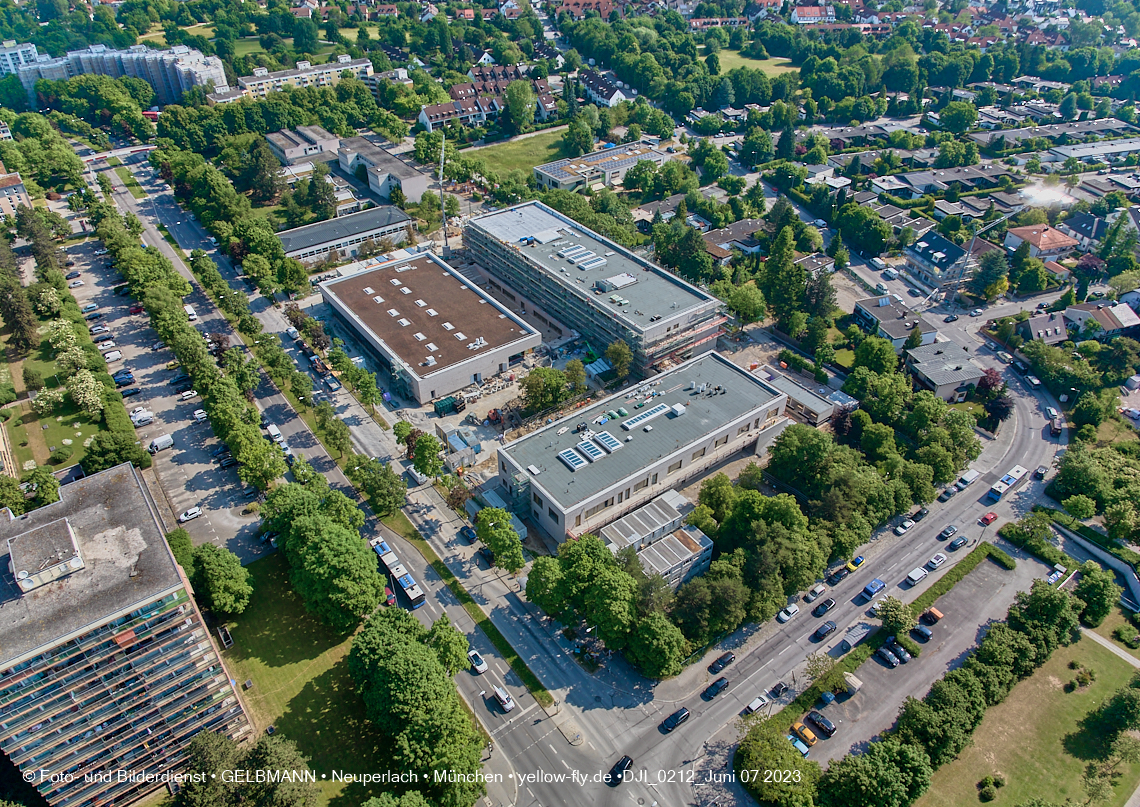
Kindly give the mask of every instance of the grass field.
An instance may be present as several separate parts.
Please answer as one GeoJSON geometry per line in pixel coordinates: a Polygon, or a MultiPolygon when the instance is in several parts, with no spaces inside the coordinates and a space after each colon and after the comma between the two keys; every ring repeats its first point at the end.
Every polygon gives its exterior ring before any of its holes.
{"type": "Polygon", "coordinates": [[[535,166],[563,158],[568,155],[563,153],[561,142],[562,130],[546,132],[528,138],[486,147],[470,153],[475,157],[484,160],[489,170],[504,173],[517,169],[529,172],[535,166]]]}
{"type": "Polygon", "coordinates": [[[1135,429],[1126,421],[1110,418],[1103,421],[1097,430],[1097,444],[1102,447],[1114,443],[1123,443],[1136,442],[1140,437],[1135,429]]]}
{"type": "Polygon", "coordinates": [[[115,167],[115,172],[133,197],[137,199],[144,199],[148,196],[145,191],[126,167],[115,167]]]}
{"type": "MultiPolygon", "coordinates": [[[[230,622],[234,645],[223,654],[237,680],[253,679],[253,688],[243,693],[259,734],[269,725],[296,743],[318,775],[336,768],[348,772],[365,773],[392,769],[386,749],[391,742],[366,719],[364,706],[348,673],[346,656],[351,645],[351,637],[334,635],[307,613],[288,580],[284,557],[276,553],[248,565],[254,592],[246,612],[230,622]]],[[[374,791],[362,785],[318,780],[325,804],[359,805],[385,788],[374,791]]]]}
{"type": "MultiPolygon", "coordinates": [[[[350,42],[356,42],[358,27],[346,27],[339,29],[340,34],[350,42]]],[[[377,40],[379,37],[379,26],[375,25],[368,25],[368,28],[371,40],[377,40]]]]}
{"type": "MultiPolygon", "coordinates": [[[[184,29],[190,36],[203,36],[207,38],[213,38],[214,34],[214,26],[210,24],[201,24],[187,27],[184,29]]],[[[167,45],[164,31],[160,29],[138,37],[142,43],[153,42],[162,45],[167,45]]]]}
{"type": "MultiPolygon", "coordinates": [[[[261,53],[265,52],[261,45],[258,37],[248,37],[237,40],[234,45],[234,56],[247,56],[254,53],[261,53]]],[[[316,53],[312,54],[311,60],[316,64],[324,62],[326,57],[333,51],[334,45],[327,43],[323,43],[316,53]]],[[[283,40],[291,49],[293,45],[292,38],[287,38],[283,40]]]]}
{"type": "Polygon", "coordinates": [[[767,76],[777,76],[781,74],[798,70],[788,59],[773,59],[759,60],[746,57],[742,55],[737,51],[721,50],[718,54],[722,73],[742,66],[762,70],[767,76]]]}
{"type": "MultiPolygon", "coordinates": [[[[1081,719],[1129,680],[1135,668],[1087,638],[1068,648],[1061,648],[1033,676],[1017,685],[1004,702],[988,710],[971,743],[956,760],[937,770],[927,793],[916,803],[918,807],[958,807],[978,803],[976,783],[986,775],[1002,774],[1007,781],[991,804],[997,807],[1010,807],[1035,797],[1059,804],[1071,798],[1075,803],[1086,803],[1080,781],[1085,765],[1094,760],[1091,750],[1099,739],[1081,728],[1081,719]],[[1076,675],[1067,665],[1073,658],[1096,672],[1096,682],[1082,690],[1066,693],[1062,687],[1076,675]]],[[[1118,807],[1128,801],[1140,779],[1140,764],[1121,765],[1121,775],[1111,798],[1101,804],[1118,807]]]]}
{"type": "MultiPolygon", "coordinates": [[[[1114,608],[1102,624],[1093,630],[1100,635],[1112,642],[1116,647],[1133,656],[1140,659],[1140,650],[1135,650],[1116,640],[1113,636],[1113,632],[1118,626],[1126,624],[1131,624],[1124,611],[1119,606],[1114,608]]],[[[1136,632],[1140,633],[1140,629],[1136,632]]]]}

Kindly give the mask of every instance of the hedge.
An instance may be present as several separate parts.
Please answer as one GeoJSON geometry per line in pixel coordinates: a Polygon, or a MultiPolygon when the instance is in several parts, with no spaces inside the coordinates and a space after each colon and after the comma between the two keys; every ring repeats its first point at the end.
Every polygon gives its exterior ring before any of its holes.
{"type": "Polygon", "coordinates": [[[912,656],[916,658],[920,655],[922,648],[920,645],[908,636],[902,635],[895,635],[895,641],[905,649],[912,656]]]}
{"type": "Polygon", "coordinates": [[[1081,565],[1058,548],[1043,540],[1023,537],[1020,530],[1015,523],[1011,522],[1002,526],[998,531],[999,536],[1034,555],[1052,565],[1060,564],[1072,568],[1081,565]]]}
{"type": "Polygon", "coordinates": [[[1034,507],[1034,511],[1044,512],[1050,516],[1053,521],[1108,551],[1118,558],[1130,565],[1135,569],[1140,568],[1140,554],[1126,547],[1121,546],[1107,536],[1091,528],[1066,512],[1038,505],[1034,507]]]}
{"type": "Polygon", "coordinates": [[[992,544],[984,541],[976,547],[960,562],[946,573],[933,585],[913,602],[911,606],[915,613],[921,613],[933,605],[935,601],[949,591],[961,580],[972,571],[987,557],[992,557],[1001,567],[1012,570],[1016,567],[1016,563],[1012,557],[992,544]]]}

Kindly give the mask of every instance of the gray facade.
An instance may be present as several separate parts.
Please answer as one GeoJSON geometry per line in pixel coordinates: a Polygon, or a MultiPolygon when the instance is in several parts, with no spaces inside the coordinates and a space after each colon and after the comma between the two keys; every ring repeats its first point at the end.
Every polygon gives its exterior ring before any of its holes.
{"type": "Polygon", "coordinates": [[[684,519],[693,506],[676,491],[668,491],[656,499],[630,514],[601,529],[598,534],[614,554],[628,546],[636,548],[638,559],[647,575],[659,574],[674,591],[694,577],[705,574],[710,567],[714,543],[698,528],[684,524],[684,519]]]}
{"type": "Polygon", "coordinates": [[[128,462],[61,487],[60,500],[16,519],[6,510],[0,514],[0,648],[0,747],[51,805],[129,804],[165,784],[161,781],[119,781],[116,771],[130,771],[159,777],[183,769],[190,740],[200,731],[213,731],[241,740],[253,734],[243,706],[166,542],[158,510],[138,472],[128,462]],[[109,773],[108,782],[84,775],[109,773]],[[43,782],[40,770],[60,778],[43,782]]]}
{"type": "Polygon", "coordinates": [[[599,353],[616,340],[625,340],[634,354],[632,373],[641,376],[713,350],[726,318],[719,300],[539,202],[530,202],[475,218],[468,224],[463,238],[474,259],[502,284],[502,291],[513,299],[515,291],[574,329],[599,353]]]}
{"type": "Polygon", "coordinates": [[[375,363],[388,372],[395,391],[424,405],[505,371],[541,343],[541,335],[509,310],[435,256],[426,253],[414,258],[377,263],[375,267],[320,284],[321,295],[340,321],[356,335],[375,363]]]}
{"type": "Polygon", "coordinates": [[[284,231],[278,234],[287,257],[295,258],[304,263],[314,263],[324,260],[333,252],[337,258],[354,257],[359,251],[360,245],[366,241],[378,244],[382,238],[389,238],[395,245],[407,240],[407,228],[411,220],[409,216],[393,206],[380,206],[368,210],[334,219],[284,231]]]}
{"type": "Polygon", "coordinates": [[[408,202],[420,203],[423,193],[428,191],[429,176],[363,137],[354,137],[342,140],[338,151],[339,165],[344,172],[354,176],[361,165],[365,168],[370,189],[384,198],[390,198],[393,189],[400,188],[408,202]]]}
{"type": "Polygon", "coordinates": [[[696,357],[646,383],[577,410],[563,418],[498,449],[499,482],[508,492],[513,513],[528,516],[535,525],[560,542],[596,530],[699,475],[739,450],[761,451],[783,431],[789,421],[783,414],[787,396],[714,352],[696,357]]]}
{"type": "Polygon", "coordinates": [[[576,190],[591,186],[598,182],[611,186],[624,180],[626,173],[640,161],[648,161],[659,167],[670,159],[669,154],[641,143],[632,143],[600,150],[574,158],[567,158],[533,168],[535,178],[540,186],[553,189],[576,190]]]}
{"type": "Polygon", "coordinates": [[[339,138],[318,126],[299,126],[292,130],[283,130],[265,135],[269,148],[284,165],[293,165],[321,154],[337,153],[340,142],[339,138]]]}

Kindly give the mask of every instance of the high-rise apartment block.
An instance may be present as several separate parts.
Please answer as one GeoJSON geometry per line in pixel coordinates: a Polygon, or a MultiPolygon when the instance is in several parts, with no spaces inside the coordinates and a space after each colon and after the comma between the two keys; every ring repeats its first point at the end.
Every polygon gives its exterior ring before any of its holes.
{"type": "Polygon", "coordinates": [[[64,56],[55,58],[40,55],[34,62],[21,66],[15,71],[30,97],[34,99],[34,85],[39,79],[61,80],[84,74],[106,75],[115,78],[130,76],[145,80],[156,92],[156,104],[165,105],[179,102],[186,91],[197,86],[225,86],[227,82],[222,61],[217,56],[205,56],[200,52],[182,45],[163,50],[154,50],[142,45],[135,45],[126,50],[117,50],[101,45],[92,45],[85,49],[69,52],[64,56]]]}
{"type": "Polygon", "coordinates": [[[40,58],[36,45],[28,43],[18,44],[13,40],[5,40],[0,47],[0,76],[4,76],[17,73],[21,67],[35,63],[40,58]]]}
{"type": "Polygon", "coordinates": [[[253,75],[238,78],[238,87],[221,86],[226,82],[217,85],[216,91],[207,97],[211,104],[228,103],[246,98],[261,99],[286,87],[308,87],[333,86],[338,82],[343,73],[347,72],[361,80],[373,75],[372,63],[368,58],[352,59],[350,55],[340,54],[336,62],[315,65],[308,61],[298,61],[295,68],[278,71],[270,71],[266,68],[255,68],[253,75]]]}
{"type": "Polygon", "coordinates": [[[253,732],[244,708],[167,544],[157,507],[137,470],[126,463],[61,487],[59,501],[14,519],[6,509],[0,519],[0,747],[51,804],[73,806],[127,804],[181,772],[190,739],[201,731],[214,731],[238,740],[253,732]]]}

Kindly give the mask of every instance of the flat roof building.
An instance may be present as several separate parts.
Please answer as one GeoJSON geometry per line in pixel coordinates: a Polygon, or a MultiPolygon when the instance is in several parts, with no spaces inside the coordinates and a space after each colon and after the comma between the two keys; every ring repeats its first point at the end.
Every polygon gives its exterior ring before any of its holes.
{"type": "Polygon", "coordinates": [[[321,295],[337,316],[358,338],[374,360],[391,374],[392,383],[398,393],[424,404],[503,372],[542,342],[540,334],[511,311],[434,255],[422,254],[414,258],[387,261],[369,269],[320,284],[321,295]]]}
{"type": "Polygon", "coordinates": [[[189,741],[200,731],[212,731],[240,740],[253,732],[242,704],[165,539],[158,510],[138,471],[126,463],[60,487],[60,500],[15,519],[8,510],[0,512],[0,710],[0,749],[26,774],[45,770],[56,777],[32,782],[50,805],[129,804],[165,783],[154,779],[120,780],[117,770],[157,776],[183,768],[189,741]]]}
{"type": "Polygon", "coordinates": [[[299,126],[292,130],[285,129],[265,135],[272,153],[285,165],[292,165],[309,159],[318,154],[336,153],[340,143],[339,138],[319,126],[299,126]]]}
{"type": "Polygon", "coordinates": [[[407,229],[411,218],[395,206],[384,205],[357,213],[284,231],[278,234],[287,257],[295,258],[303,263],[314,263],[324,260],[333,252],[337,258],[353,257],[358,253],[360,245],[367,240],[377,245],[386,237],[395,245],[407,240],[407,229]]]}
{"type": "Polygon", "coordinates": [[[636,387],[577,410],[555,422],[498,449],[499,482],[508,492],[512,510],[560,542],[572,537],[595,531],[669,490],[675,489],[738,451],[760,451],[774,440],[790,421],[783,415],[787,396],[715,352],[696,357],[636,387]]]}
{"type": "Polygon", "coordinates": [[[694,507],[678,491],[668,491],[630,514],[602,528],[598,535],[615,555],[622,549],[631,546],[635,548],[639,562],[647,575],[659,574],[674,591],[694,577],[702,575],[710,569],[713,543],[698,527],[684,524],[684,518],[694,507]]]}
{"type": "Polygon", "coordinates": [[[873,335],[886,339],[892,343],[896,351],[901,351],[913,330],[918,329],[922,335],[922,345],[932,344],[937,336],[937,328],[922,317],[922,315],[905,306],[897,296],[883,295],[856,301],[853,315],[856,324],[873,335]]]}
{"type": "Polygon", "coordinates": [[[578,157],[564,159],[534,167],[534,176],[540,186],[554,189],[575,190],[601,183],[608,187],[623,182],[626,173],[640,161],[648,161],[659,167],[670,159],[670,154],[641,143],[632,143],[591,152],[578,157]]]}
{"type": "Polygon", "coordinates": [[[390,198],[393,189],[400,189],[408,202],[418,204],[428,188],[429,176],[364,137],[352,137],[340,141],[338,156],[341,170],[355,176],[360,167],[364,166],[370,190],[385,198],[390,198]]]}
{"type": "Polygon", "coordinates": [[[529,202],[472,219],[464,233],[465,243],[477,263],[484,267],[512,300],[517,292],[552,316],[574,328],[599,353],[616,340],[626,340],[634,355],[632,371],[640,376],[712,350],[726,320],[719,300],[539,202],[529,202]]]}
{"type": "Polygon", "coordinates": [[[833,391],[825,387],[815,392],[803,385],[796,378],[784,374],[770,366],[763,366],[754,371],[756,375],[787,396],[785,414],[801,422],[814,426],[829,421],[837,409],[837,404],[825,396],[833,391]]]}
{"type": "Polygon", "coordinates": [[[372,63],[368,58],[352,59],[348,54],[340,54],[333,63],[315,65],[308,61],[298,61],[295,68],[277,71],[271,71],[263,67],[254,68],[253,75],[238,78],[237,86],[231,90],[224,79],[216,85],[216,92],[207,97],[212,104],[230,102],[245,97],[257,99],[263,98],[288,86],[297,87],[334,86],[345,71],[362,80],[374,74],[372,63]]]}

